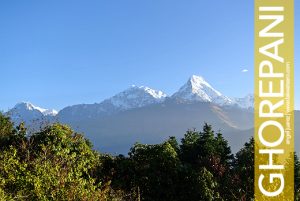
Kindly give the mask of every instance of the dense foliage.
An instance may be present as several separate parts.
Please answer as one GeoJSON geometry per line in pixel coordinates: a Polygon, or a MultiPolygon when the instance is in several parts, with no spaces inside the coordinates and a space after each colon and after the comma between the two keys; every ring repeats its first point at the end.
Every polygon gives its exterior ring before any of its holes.
{"type": "MultiPolygon", "coordinates": [[[[215,133],[210,125],[205,124],[202,131],[188,130],[179,144],[174,136],[160,144],[150,145],[136,143],[130,150],[127,156],[113,156],[99,153],[93,150],[90,142],[81,135],[64,125],[56,124],[46,127],[40,131],[29,136],[23,124],[14,127],[9,118],[0,114],[0,201],[15,200],[59,200],[142,201],[201,201],[224,200],[253,200],[254,166],[254,140],[250,139],[239,152],[233,155],[227,142],[220,132],[215,133]]],[[[300,199],[300,163],[298,157],[294,154],[295,164],[295,188],[296,200],[300,199]]]]}

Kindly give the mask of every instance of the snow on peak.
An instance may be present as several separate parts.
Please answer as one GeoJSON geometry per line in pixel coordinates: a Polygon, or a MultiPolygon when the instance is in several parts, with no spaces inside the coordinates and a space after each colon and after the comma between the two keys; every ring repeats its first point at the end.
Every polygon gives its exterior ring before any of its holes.
{"type": "Polygon", "coordinates": [[[206,91],[206,93],[212,93],[207,95],[212,95],[221,96],[222,94],[218,91],[213,88],[208,82],[206,82],[204,78],[200,76],[192,75],[188,82],[192,88],[192,92],[195,93],[201,92],[202,91],[206,91]]]}
{"type": "Polygon", "coordinates": [[[102,102],[105,103],[110,103],[116,107],[124,110],[125,109],[129,109],[142,107],[150,104],[159,103],[163,101],[167,96],[166,94],[161,91],[152,89],[148,87],[142,86],[138,86],[132,85],[131,87],[124,91],[119,93],[112,97],[102,102]]]}
{"type": "Polygon", "coordinates": [[[254,108],[254,96],[253,94],[249,94],[244,97],[242,98],[236,98],[234,99],[236,103],[239,107],[248,109],[250,108],[254,108]]]}
{"type": "Polygon", "coordinates": [[[153,97],[154,98],[159,99],[163,99],[168,96],[163,92],[159,90],[155,90],[145,86],[139,86],[141,87],[135,86],[132,88],[139,90],[141,90],[147,93],[153,97]]]}
{"type": "Polygon", "coordinates": [[[172,95],[173,98],[177,98],[190,101],[209,102],[211,102],[220,105],[229,105],[233,104],[233,100],[223,95],[218,91],[213,88],[203,77],[195,75],[192,75],[185,85],[183,85],[177,92],[172,95]]]}
{"type": "Polygon", "coordinates": [[[59,112],[53,109],[44,109],[44,111],[42,113],[46,116],[56,116],[58,113],[59,112]]]}
{"type": "Polygon", "coordinates": [[[58,112],[56,110],[52,109],[46,109],[36,106],[29,102],[21,102],[17,104],[16,105],[12,110],[21,112],[22,111],[26,111],[24,110],[31,111],[38,111],[44,115],[47,116],[53,116],[57,115],[58,112]]]}

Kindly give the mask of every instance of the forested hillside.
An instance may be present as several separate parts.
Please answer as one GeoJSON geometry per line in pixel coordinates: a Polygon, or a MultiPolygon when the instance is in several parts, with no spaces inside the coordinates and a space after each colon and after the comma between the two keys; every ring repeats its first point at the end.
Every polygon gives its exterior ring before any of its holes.
{"type": "MultiPolygon", "coordinates": [[[[58,200],[143,201],[178,201],[253,200],[254,150],[254,140],[250,138],[240,151],[233,155],[229,144],[220,132],[215,132],[211,125],[204,124],[202,131],[188,130],[179,142],[174,136],[159,144],[149,145],[137,143],[133,145],[126,156],[122,155],[116,156],[100,153],[94,150],[90,141],[80,134],[75,132],[68,126],[59,124],[50,125],[40,131],[28,136],[24,124],[14,126],[8,117],[0,114],[0,201],[15,200],[58,200]]],[[[299,200],[300,163],[296,155],[294,155],[296,161],[295,166],[295,192],[297,196],[296,200],[299,200]]]]}

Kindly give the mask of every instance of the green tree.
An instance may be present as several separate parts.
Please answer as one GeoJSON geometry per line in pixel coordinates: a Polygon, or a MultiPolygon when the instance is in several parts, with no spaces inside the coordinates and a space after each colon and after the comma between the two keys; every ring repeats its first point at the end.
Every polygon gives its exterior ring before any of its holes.
{"type": "Polygon", "coordinates": [[[150,201],[158,201],[177,200],[178,171],[180,163],[177,153],[169,142],[165,142],[157,145],[147,145],[137,144],[131,148],[129,155],[132,160],[134,164],[135,174],[135,184],[140,193],[141,200],[150,201]]]}
{"type": "MultiPolygon", "coordinates": [[[[103,187],[105,186],[101,181],[97,181],[93,176],[94,169],[101,164],[98,153],[92,150],[89,142],[81,135],[72,131],[69,127],[60,124],[56,124],[46,128],[40,132],[32,135],[29,139],[25,138],[21,139],[20,144],[12,144],[1,153],[0,158],[0,195],[3,199],[24,200],[106,200],[110,197],[103,187]]],[[[19,133],[25,133],[23,127],[16,128],[19,133]]]]}
{"type": "Polygon", "coordinates": [[[254,143],[254,138],[251,138],[250,141],[245,143],[243,148],[236,154],[234,162],[234,172],[232,178],[233,182],[232,180],[233,186],[232,184],[231,192],[235,199],[244,200],[252,200],[254,196],[254,143]]]}
{"type": "Polygon", "coordinates": [[[181,139],[180,152],[180,156],[182,161],[186,163],[192,164],[196,164],[196,163],[198,156],[199,153],[197,152],[198,148],[198,143],[200,138],[200,134],[195,129],[193,130],[189,130],[184,134],[184,138],[181,139]]]}
{"type": "Polygon", "coordinates": [[[184,200],[195,201],[203,201],[222,200],[218,191],[218,184],[212,173],[205,168],[201,168],[198,170],[193,169],[191,166],[182,166],[180,169],[180,174],[179,172],[180,177],[178,185],[180,186],[178,196],[178,201],[184,200]]]}
{"type": "Polygon", "coordinates": [[[15,128],[13,123],[11,122],[10,118],[0,113],[0,150],[4,150],[8,148],[12,145],[18,147],[24,141],[26,141],[26,137],[27,131],[25,127],[24,123],[21,123],[15,128]]]}
{"type": "Polygon", "coordinates": [[[14,125],[13,124],[10,120],[10,118],[4,115],[0,112],[0,137],[2,141],[4,137],[8,137],[15,133],[14,125]]]}
{"type": "Polygon", "coordinates": [[[224,165],[228,167],[230,167],[232,164],[234,157],[234,156],[231,151],[231,149],[229,145],[227,140],[224,139],[223,135],[219,132],[218,131],[216,138],[215,136],[216,144],[216,152],[218,156],[219,156],[222,163],[224,165]]]}
{"type": "Polygon", "coordinates": [[[233,158],[230,147],[228,146],[228,142],[225,140],[220,132],[215,137],[215,133],[211,125],[205,123],[201,132],[198,132],[194,130],[190,130],[186,133],[181,141],[182,143],[180,147],[181,151],[181,157],[182,161],[198,167],[205,167],[210,170],[211,170],[212,165],[216,165],[216,162],[222,165],[226,166],[230,166],[231,162],[233,158]]]}
{"type": "Polygon", "coordinates": [[[200,154],[200,158],[201,158],[203,162],[210,159],[210,157],[211,157],[216,154],[217,147],[216,146],[216,142],[214,137],[214,131],[212,128],[212,126],[206,123],[205,124],[203,127],[203,131],[201,133],[200,131],[200,136],[198,144],[198,151],[200,154]]]}
{"type": "Polygon", "coordinates": [[[227,141],[225,140],[220,132],[215,133],[211,125],[205,123],[201,132],[198,132],[194,130],[189,130],[185,135],[181,142],[180,151],[183,165],[187,167],[191,166],[194,172],[200,171],[203,167],[212,174],[218,187],[218,188],[214,190],[219,192],[220,197],[227,199],[232,198],[229,189],[231,182],[231,173],[232,167],[233,155],[227,141]]]}
{"type": "Polygon", "coordinates": [[[0,112],[0,150],[2,150],[7,147],[10,143],[10,141],[11,137],[15,134],[16,130],[15,131],[13,123],[10,120],[10,118],[4,115],[0,112]]]}
{"type": "Polygon", "coordinates": [[[173,148],[176,152],[178,155],[180,152],[180,147],[178,142],[176,138],[177,137],[171,136],[167,141],[173,148]]]}

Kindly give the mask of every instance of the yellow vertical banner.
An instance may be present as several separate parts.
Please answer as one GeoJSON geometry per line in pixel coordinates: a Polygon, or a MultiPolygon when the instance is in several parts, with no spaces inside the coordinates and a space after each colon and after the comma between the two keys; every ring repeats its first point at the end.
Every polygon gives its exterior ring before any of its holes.
{"type": "Polygon", "coordinates": [[[255,0],[255,201],[267,200],[294,201],[294,0],[255,0]]]}

